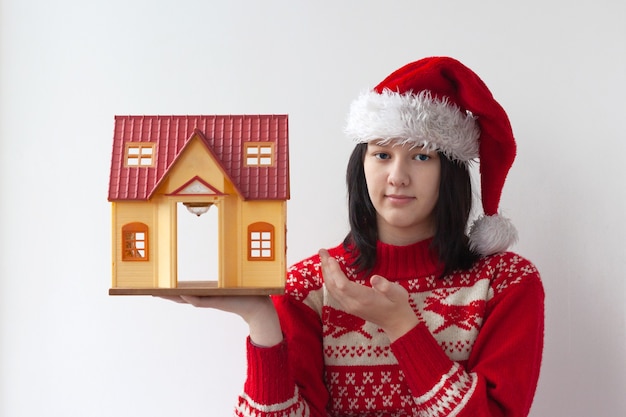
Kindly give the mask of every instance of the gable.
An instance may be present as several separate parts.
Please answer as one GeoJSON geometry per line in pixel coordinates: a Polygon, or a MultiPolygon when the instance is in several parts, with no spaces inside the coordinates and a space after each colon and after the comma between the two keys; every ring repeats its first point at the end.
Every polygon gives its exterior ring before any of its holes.
{"type": "MultiPolygon", "coordinates": [[[[162,194],[171,195],[176,193],[187,184],[189,186],[192,179],[196,178],[195,187],[202,186],[215,190],[209,194],[224,194],[228,184],[232,182],[220,163],[204,142],[204,140],[199,134],[194,133],[192,137],[186,144],[170,167],[154,190],[154,194],[162,194]]],[[[232,192],[232,185],[228,187],[232,192]]],[[[235,191],[239,194],[239,189],[235,191]]]]}
{"type": "Polygon", "coordinates": [[[204,145],[226,177],[245,200],[289,200],[288,115],[214,115],[210,116],[116,116],[108,197],[109,201],[130,200],[149,200],[180,157],[189,141],[195,137],[204,145]],[[260,159],[258,164],[250,163],[251,159],[245,155],[246,149],[253,148],[264,149],[268,147],[259,145],[271,145],[273,160],[268,164],[265,159],[260,159]],[[138,159],[129,163],[127,154],[130,146],[138,159]]]}
{"type": "Polygon", "coordinates": [[[209,184],[200,177],[196,176],[190,180],[178,189],[172,192],[170,195],[187,196],[215,196],[222,195],[223,193],[209,184]]]}

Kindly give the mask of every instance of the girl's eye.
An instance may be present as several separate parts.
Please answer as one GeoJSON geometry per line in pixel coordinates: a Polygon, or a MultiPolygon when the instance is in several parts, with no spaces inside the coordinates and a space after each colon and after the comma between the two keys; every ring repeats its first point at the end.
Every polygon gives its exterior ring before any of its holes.
{"type": "Polygon", "coordinates": [[[386,153],[382,152],[380,152],[375,154],[375,157],[379,159],[385,160],[390,158],[390,155],[386,153]]]}
{"type": "Polygon", "coordinates": [[[430,159],[430,156],[429,156],[425,154],[419,154],[415,156],[415,159],[421,161],[426,161],[430,159]]]}

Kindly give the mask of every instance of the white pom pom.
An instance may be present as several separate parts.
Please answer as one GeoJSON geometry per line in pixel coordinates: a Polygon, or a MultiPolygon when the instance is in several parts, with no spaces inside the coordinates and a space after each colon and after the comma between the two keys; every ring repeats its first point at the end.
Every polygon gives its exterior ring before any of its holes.
{"type": "Polygon", "coordinates": [[[512,245],[516,243],[518,239],[517,231],[510,220],[500,215],[495,215],[491,216],[481,216],[474,222],[470,230],[469,236],[470,242],[470,248],[478,254],[485,256],[505,251],[512,245]]]}

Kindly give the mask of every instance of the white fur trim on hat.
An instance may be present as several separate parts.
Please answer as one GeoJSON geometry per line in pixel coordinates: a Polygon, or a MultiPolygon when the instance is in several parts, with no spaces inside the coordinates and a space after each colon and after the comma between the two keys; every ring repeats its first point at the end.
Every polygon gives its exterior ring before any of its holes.
{"type": "Polygon", "coordinates": [[[469,237],[470,241],[470,248],[475,252],[481,255],[485,256],[505,251],[509,247],[517,242],[518,238],[517,230],[509,219],[498,214],[489,216],[484,215],[480,217],[475,221],[470,229],[469,237]]]}
{"type": "Polygon", "coordinates": [[[383,143],[399,139],[404,143],[413,143],[417,146],[423,146],[430,150],[439,150],[452,159],[463,161],[469,161],[478,157],[479,153],[478,139],[480,135],[480,130],[473,115],[461,111],[458,106],[444,98],[439,100],[426,90],[414,94],[410,92],[401,95],[386,88],[380,95],[374,91],[365,92],[352,102],[349,113],[345,132],[350,139],[358,143],[365,143],[379,138],[383,143]]]}

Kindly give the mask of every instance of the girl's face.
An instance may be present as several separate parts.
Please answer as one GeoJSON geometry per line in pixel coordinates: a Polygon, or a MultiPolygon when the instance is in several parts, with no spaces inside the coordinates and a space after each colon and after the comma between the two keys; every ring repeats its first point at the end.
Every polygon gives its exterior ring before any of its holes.
{"type": "Polygon", "coordinates": [[[407,245],[433,236],[435,231],[434,210],[438,199],[440,178],[440,161],[437,152],[426,152],[420,147],[411,148],[410,145],[400,145],[393,142],[383,146],[372,140],[368,145],[364,160],[364,171],[369,195],[377,214],[377,222],[379,238],[382,242],[395,245],[407,245]]]}

